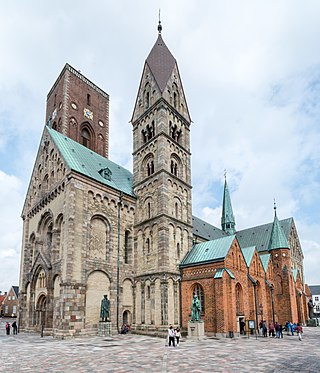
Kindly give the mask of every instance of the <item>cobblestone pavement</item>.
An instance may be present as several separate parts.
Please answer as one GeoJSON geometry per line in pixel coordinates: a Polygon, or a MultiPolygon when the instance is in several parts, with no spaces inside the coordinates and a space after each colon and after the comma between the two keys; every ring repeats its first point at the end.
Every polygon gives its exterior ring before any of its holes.
{"type": "Polygon", "coordinates": [[[230,338],[219,339],[209,338],[202,341],[194,341],[186,340],[182,341],[179,347],[166,347],[164,339],[133,335],[116,335],[108,338],[102,337],[79,338],[70,340],[57,340],[50,337],[41,338],[39,334],[29,334],[21,333],[16,336],[6,336],[4,330],[3,322],[0,330],[0,372],[30,372],[34,373],[49,372],[61,373],[70,372],[82,373],[87,372],[157,372],[161,373],[172,372],[268,372],[305,372],[320,373],[320,328],[304,328],[303,340],[299,341],[297,336],[290,336],[284,335],[283,339],[256,337],[228,339],[230,338]]]}

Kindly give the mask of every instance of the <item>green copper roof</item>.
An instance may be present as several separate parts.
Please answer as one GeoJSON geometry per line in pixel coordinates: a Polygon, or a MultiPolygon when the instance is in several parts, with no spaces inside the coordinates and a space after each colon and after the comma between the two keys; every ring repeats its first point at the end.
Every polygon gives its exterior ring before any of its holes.
{"type": "Polygon", "coordinates": [[[132,176],[131,172],[75,141],[47,126],[46,128],[69,168],[96,181],[106,185],[112,188],[131,196],[135,196],[132,189],[132,176]]]}
{"type": "Polygon", "coordinates": [[[265,272],[267,271],[270,258],[271,255],[269,254],[262,254],[261,253],[260,258],[261,261],[265,272]]]}
{"type": "Polygon", "coordinates": [[[268,249],[271,250],[282,248],[289,248],[288,240],[287,239],[280,225],[278,218],[277,217],[276,210],[275,208],[275,213],[271,236],[269,244],[268,249]]]}
{"type": "MultiPolygon", "coordinates": [[[[236,232],[236,235],[240,245],[240,247],[245,247],[256,246],[258,252],[268,251],[268,248],[270,240],[273,223],[268,223],[262,225],[253,227],[236,232]]],[[[286,238],[288,239],[290,234],[293,218],[289,218],[278,221],[283,231],[286,238]]]]}
{"type": "Polygon", "coordinates": [[[225,180],[224,189],[223,202],[222,211],[221,224],[222,230],[230,234],[234,234],[235,232],[235,219],[233,213],[231,202],[231,201],[226,178],[225,180]]]}
{"type": "Polygon", "coordinates": [[[192,266],[193,265],[208,263],[216,261],[223,260],[226,256],[230,248],[235,237],[233,234],[232,236],[228,236],[205,242],[194,245],[189,252],[181,262],[180,267],[192,266]]]}
{"type": "Polygon", "coordinates": [[[243,254],[247,267],[249,268],[256,248],[255,246],[250,246],[252,247],[247,247],[241,248],[241,250],[243,254]]]}
{"type": "Polygon", "coordinates": [[[230,278],[235,279],[235,277],[231,271],[229,269],[225,268],[219,268],[221,269],[217,269],[215,275],[214,274],[214,279],[218,279],[223,277],[223,273],[226,271],[230,277],[230,278]]]}
{"type": "Polygon", "coordinates": [[[293,278],[296,283],[297,278],[298,270],[299,269],[294,268],[293,267],[292,272],[293,278]]]}
{"type": "Polygon", "coordinates": [[[208,240],[212,240],[226,236],[227,234],[220,229],[198,218],[194,216],[192,218],[193,230],[193,234],[194,236],[198,236],[204,239],[208,240]]]}

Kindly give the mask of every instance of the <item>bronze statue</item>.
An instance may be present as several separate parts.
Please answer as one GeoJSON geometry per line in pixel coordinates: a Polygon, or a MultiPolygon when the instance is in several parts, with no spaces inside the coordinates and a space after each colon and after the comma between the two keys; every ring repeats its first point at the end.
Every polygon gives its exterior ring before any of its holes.
{"type": "Polygon", "coordinates": [[[191,317],[191,321],[200,321],[200,314],[201,306],[200,301],[197,296],[196,293],[193,297],[191,309],[192,310],[191,317]]]}
{"type": "Polygon", "coordinates": [[[106,321],[110,321],[110,302],[108,298],[108,295],[104,295],[104,297],[101,302],[100,317],[102,322],[106,321]]]}

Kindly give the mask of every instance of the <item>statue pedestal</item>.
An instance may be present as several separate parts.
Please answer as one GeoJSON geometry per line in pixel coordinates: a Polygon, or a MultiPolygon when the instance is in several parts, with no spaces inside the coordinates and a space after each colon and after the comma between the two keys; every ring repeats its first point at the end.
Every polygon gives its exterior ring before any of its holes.
{"type": "Polygon", "coordinates": [[[200,321],[189,321],[188,324],[188,339],[192,339],[197,340],[203,339],[205,337],[204,332],[204,322],[200,321]]]}
{"type": "Polygon", "coordinates": [[[103,337],[112,335],[111,334],[111,322],[109,321],[100,321],[98,327],[98,335],[103,337]]]}

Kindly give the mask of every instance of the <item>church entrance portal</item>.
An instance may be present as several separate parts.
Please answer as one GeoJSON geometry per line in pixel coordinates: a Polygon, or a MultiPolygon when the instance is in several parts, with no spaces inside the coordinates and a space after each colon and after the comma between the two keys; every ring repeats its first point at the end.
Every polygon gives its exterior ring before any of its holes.
{"type": "Polygon", "coordinates": [[[45,327],[46,323],[46,307],[47,299],[45,295],[41,295],[38,300],[36,307],[35,314],[36,312],[35,319],[37,328],[41,330],[41,329],[45,327]]]}
{"type": "Polygon", "coordinates": [[[127,311],[127,310],[123,312],[123,324],[128,325],[132,324],[131,323],[131,315],[130,311],[127,311]]]}

